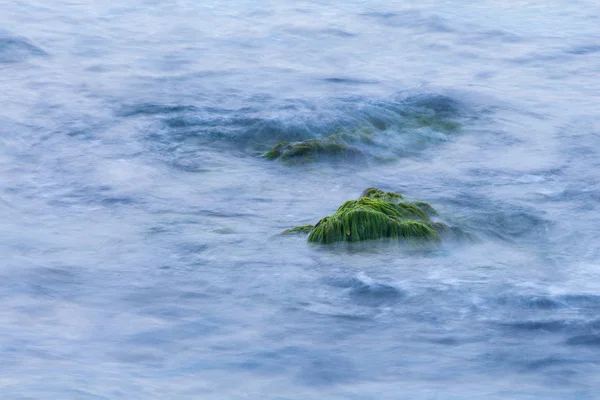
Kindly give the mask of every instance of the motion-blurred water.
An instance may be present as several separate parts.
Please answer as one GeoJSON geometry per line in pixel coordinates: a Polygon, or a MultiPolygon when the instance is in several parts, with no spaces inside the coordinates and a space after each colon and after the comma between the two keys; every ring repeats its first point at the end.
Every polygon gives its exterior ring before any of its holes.
{"type": "Polygon", "coordinates": [[[8,0],[0,4],[0,298],[0,398],[5,399],[568,399],[600,398],[600,110],[600,5],[592,0],[456,1],[235,2],[124,0],[119,2],[8,0]],[[315,222],[371,185],[430,202],[450,222],[480,236],[479,244],[410,250],[386,243],[336,247],[309,246],[303,237],[276,236],[284,228],[315,222]],[[297,140],[367,129],[376,141],[358,145],[370,157],[360,162],[322,162],[298,166],[263,159],[259,155],[280,140],[297,140]],[[448,117],[457,129],[431,124],[406,124],[408,114],[448,117]]]}

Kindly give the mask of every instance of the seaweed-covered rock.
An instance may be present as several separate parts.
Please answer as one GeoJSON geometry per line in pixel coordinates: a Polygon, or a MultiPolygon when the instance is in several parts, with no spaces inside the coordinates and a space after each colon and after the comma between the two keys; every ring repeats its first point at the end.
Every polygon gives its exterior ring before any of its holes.
{"type": "Polygon", "coordinates": [[[283,234],[300,233],[309,233],[308,242],[327,244],[337,242],[354,242],[386,238],[395,239],[412,243],[421,242],[437,244],[444,238],[471,239],[472,237],[458,228],[451,227],[442,222],[432,221],[430,216],[437,215],[435,209],[425,202],[406,202],[401,194],[390,192],[385,192],[375,188],[369,188],[363,192],[359,199],[346,201],[333,215],[323,218],[315,226],[308,225],[290,229],[283,234]]]}
{"type": "Polygon", "coordinates": [[[429,217],[438,215],[437,211],[432,207],[429,203],[421,201],[415,201],[413,204],[427,214],[429,217]]]}
{"type": "Polygon", "coordinates": [[[331,158],[336,159],[355,158],[362,157],[362,152],[357,147],[351,146],[334,136],[321,139],[311,139],[289,143],[287,142],[281,142],[263,155],[266,159],[279,159],[283,161],[287,161],[303,163],[313,161],[320,158],[331,158]]]}
{"type": "Polygon", "coordinates": [[[392,192],[384,192],[376,188],[367,188],[361,195],[361,197],[365,197],[374,199],[386,202],[394,203],[398,203],[404,197],[398,193],[392,192]]]}

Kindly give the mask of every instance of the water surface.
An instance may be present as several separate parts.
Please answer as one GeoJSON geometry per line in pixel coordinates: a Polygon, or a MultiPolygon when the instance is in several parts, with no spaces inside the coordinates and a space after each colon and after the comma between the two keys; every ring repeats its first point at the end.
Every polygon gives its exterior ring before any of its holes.
{"type": "Polygon", "coordinates": [[[600,388],[599,164],[600,140],[600,7],[593,1],[443,2],[345,1],[324,5],[317,2],[214,2],[127,0],[115,3],[14,1],[0,5],[0,233],[1,275],[0,390],[4,399],[248,399],[551,398],[595,399],[600,388]],[[413,250],[389,243],[325,247],[307,245],[303,237],[280,237],[277,233],[292,226],[313,223],[371,185],[430,202],[450,222],[480,236],[478,244],[413,250]],[[375,142],[357,144],[368,156],[364,161],[289,165],[259,157],[280,140],[299,140],[361,130],[371,132],[375,142]],[[456,125],[414,124],[413,115],[441,116],[456,125]]]}

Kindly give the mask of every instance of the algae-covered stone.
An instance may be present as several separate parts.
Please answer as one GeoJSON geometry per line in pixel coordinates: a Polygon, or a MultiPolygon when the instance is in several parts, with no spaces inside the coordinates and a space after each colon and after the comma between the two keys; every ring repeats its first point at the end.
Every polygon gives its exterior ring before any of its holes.
{"type": "Polygon", "coordinates": [[[456,238],[461,239],[472,238],[468,234],[457,228],[448,226],[444,223],[431,221],[430,216],[438,214],[428,203],[403,201],[403,196],[393,192],[385,192],[375,188],[369,188],[363,192],[359,199],[346,201],[333,215],[321,219],[314,227],[309,225],[293,228],[283,232],[284,234],[299,233],[309,233],[308,242],[326,244],[340,242],[355,242],[385,238],[395,239],[412,243],[421,242],[439,244],[442,238],[456,238]]]}
{"type": "Polygon", "coordinates": [[[429,216],[434,216],[439,214],[437,212],[429,203],[421,201],[415,201],[417,202],[412,203],[423,211],[429,216]]]}
{"type": "Polygon", "coordinates": [[[328,137],[321,139],[310,139],[291,143],[283,142],[279,143],[263,155],[266,159],[279,159],[283,161],[293,161],[303,163],[313,161],[320,158],[331,158],[336,159],[353,158],[362,157],[362,152],[358,148],[349,145],[334,137],[328,137]]]}
{"type": "Polygon", "coordinates": [[[361,197],[365,197],[380,200],[385,202],[398,203],[404,197],[398,193],[392,192],[384,192],[378,189],[374,188],[369,188],[362,192],[361,197]]]}
{"type": "Polygon", "coordinates": [[[303,225],[305,226],[300,226],[288,229],[281,232],[281,236],[282,235],[306,234],[308,233],[315,227],[312,225],[303,225]]]}
{"type": "Polygon", "coordinates": [[[417,240],[438,243],[440,239],[438,233],[428,225],[428,219],[425,213],[417,207],[409,203],[394,203],[383,200],[363,197],[359,199],[347,201],[331,216],[321,219],[315,226],[308,238],[309,242],[321,243],[325,244],[344,241],[354,242],[384,238],[392,238],[412,241],[417,240]]]}

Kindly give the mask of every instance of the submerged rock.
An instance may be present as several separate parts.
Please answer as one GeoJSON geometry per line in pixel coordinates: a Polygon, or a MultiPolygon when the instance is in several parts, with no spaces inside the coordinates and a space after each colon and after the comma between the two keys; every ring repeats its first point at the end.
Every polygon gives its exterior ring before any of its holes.
{"type": "Polygon", "coordinates": [[[308,225],[285,230],[283,234],[300,233],[309,233],[308,242],[326,244],[340,242],[355,242],[385,238],[395,239],[412,243],[419,242],[438,244],[442,238],[467,239],[472,239],[472,236],[458,228],[449,226],[442,222],[434,222],[429,217],[438,214],[428,203],[403,201],[403,196],[393,192],[384,192],[375,188],[369,188],[363,192],[359,199],[346,201],[333,215],[323,218],[315,225],[308,225]]]}
{"type": "Polygon", "coordinates": [[[281,142],[263,155],[266,159],[279,159],[283,161],[290,161],[304,163],[316,160],[322,158],[327,158],[340,159],[362,157],[362,152],[358,148],[348,145],[336,137],[332,136],[321,139],[311,139],[289,143],[287,142],[281,142]]]}
{"type": "Polygon", "coordinates": [[[462,127],[459,123],[450,119],[444,118],[434,113],[426,113],[422,114],[409,115],[401,122],[406,126],[416,129],[423,128],[429,128],[433,130],[445,133],[452,133],[457,131],[462,127]]]}
{"type": "Polygon", "coordinates": [[[409,154],[422,148],[428,144],[440,142],[448,140],[449,136],[460,130],[461,125],[457,122],[442,115],[438,115],[430,110],[425,110],[418,112],[404,111],[386,123],[378,120],[372,120],[368,123],[350,128],[341,127],[335,131],[323,137],[294,141],[281,141],[263,154],[264,158],[271,160],[277,159],[289,163],[305,163],[326,160],[350,160],[362,159],[366,160],[393,159],[409,154]]]}

